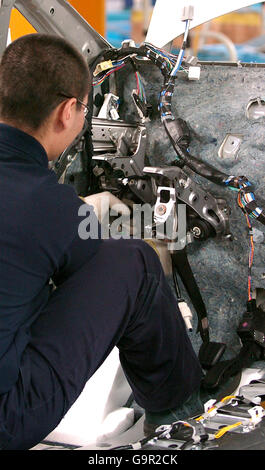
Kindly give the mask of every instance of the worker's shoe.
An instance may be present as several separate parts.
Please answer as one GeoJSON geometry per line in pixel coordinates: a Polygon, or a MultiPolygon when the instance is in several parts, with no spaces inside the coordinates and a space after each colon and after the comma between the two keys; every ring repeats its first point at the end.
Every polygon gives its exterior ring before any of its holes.
{"type": "Polygon", "coordinates": [[[169,425],[176,421],[181,420],[187,419],[192,416],[195,416],[203,411],[203,403],[200,396],[200,391],[197,391],[192,394],[184,404],[176,408],[160,412],[153,412],[145,411],[144,432],[146,436],[154,433],[157,428],[162,425],[169,425]]]}
{"type": "Polygon", "coordinates": [[[214,392],[210,392],[206,390],[200,389],[192,393],[192,395],[188,398],[184,404],[176,408],[165,411],[159,412],[153,412],[145,411],[144,432],[146,436],[151,434],[155,432],[156,428],[162,425],[169,425],[179,420],[185,420],[189,418],[197,416],[203,412],[204,412],[204,404],[211,399],[215,399],[218,401],[223,397],[222,390],[219,389],[214,392]]]}
{"type": "Polygon", "coordinates": [[[211,399],[219,401],[227,395],[233,395],[239,384],[241,379],[241,372],[231,377],[223,384],[219,387],[211,391],[204,388],[202,383],[200,389],[192,393],[185,403],[176,408],[161,412],[153,412],[145,411],[144,432],[146,436],[154,433],[157,428],[162,425],[169,425],[176,421],[183,420],[197,416],[204,412],[204,404],[208,402],[211,399]]]}

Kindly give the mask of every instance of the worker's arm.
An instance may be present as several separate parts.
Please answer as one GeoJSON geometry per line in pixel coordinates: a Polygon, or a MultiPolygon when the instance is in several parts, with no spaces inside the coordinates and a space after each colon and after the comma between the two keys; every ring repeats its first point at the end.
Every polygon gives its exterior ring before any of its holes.
{"type": "MultiPolygon", "coordinates": [[[[125,216],[129,218],[130,212],[129,208],[109,192],[103,192],[94,195],[88,196],[84,198],[80,198],[73,195],[73,202],[69,201],[73,207],[74,215],[78,214],[78,217],[73,216],[74,231],[74,235],[69,244],[64,249],[61,257],[59,261],[59,265],[52,277],[53,281],[57,286],[63,282],[76,271],[96,253],[103,241],[101,237],[101,223],[108,212],[112,210],[125,216]]],[[[67,230],[70,230],[67,225],[67,230]]]]}

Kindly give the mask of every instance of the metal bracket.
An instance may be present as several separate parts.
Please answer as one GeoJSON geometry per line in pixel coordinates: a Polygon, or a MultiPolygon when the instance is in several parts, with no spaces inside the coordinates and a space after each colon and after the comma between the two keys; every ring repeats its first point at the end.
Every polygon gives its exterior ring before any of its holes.
{"type": "Polygon", "coordinates": [[[172,213],[175,207],[176,199],[175,193],[175,189],[173,188],[159,186],[157,192],[157,199],[154,210],[154,218],[155,222],[160,223],[165,223],[166,221],[172,213]],[[169,196],[169,197],[167,202],[162,201],[162,198],[161,193],[163,192],[167,192],[169,196]]]}
{"type": "Polygon", "coordinates": [[[5,49],[7,45],[10,20],[11,12],[13,7],[15,3],[15,0],[1,0],[0,9],[0,56],[1,56],[5,49]]]}
{"type": "Polygon", "coordinates": [[[25,17],[37,32],[42,33],[54,34],[63,37],[69,41],[83,54],[90,66],[103,49],[112,48],[110,44],[86,22],[84,18],[65,0],[2,0],[0,11],[0,54],[1,56],[6,47],[10,20],[10,16],[13,6],[25,17]]]}
{"type": "Polygon", "coordinates": [[[255,382],[244,386],[240,387],[239,392],[239,396],[243,396],[246,400],[248,400],[253,403],[258,405],[262,402],[261,397],[265,396],[265,383],[263,382],[255,382]]]}
{"type": "Polygon", "coordinates": [[[92,125],[93,140],[95,155],[93,156],[93,160],[107,161],[116,171],[118,169],[123,171],[125,177],[138,176],[143,176],[144,163],[146,148],[146,141],[147,135],[145,125],[129,124],[123,121],[104,120],[104,119],[93,118],[92,125]],[[116,153],[109,153],[99,154],[103,149],[108,150],[112,150],[116,153]]]}
{"type": "Polygon", "coordinates": [[[167,178],[174,183],[177,199],[183,202],[193,209],[200,217],[208,222],[214,228],[217,237],[230,235],[228,214],[230,210],[223,199],[217,199],[209,193],[205,191],[195,183],[191,179],[184,171],[177,167],[145,167],[142,171],[146,174],[153,175],[154,177],[160,175],[167,178]]]}
{"type": "Polygon", "coordinates": [[[241,134],[227,134],[218,152],[218,156],[223,159],[228,158],[236,158],[237,154],[238,154],[243,137],[241,134]]]}
{"type": "Polygon", "coordinates": [[[265,102],[263,98],[257,97],[258,98],[251,99],[248,104],[246,110],[246,115],[247,119],[255,121],[256,120],[264,118],[265,114],[265,102]]]}

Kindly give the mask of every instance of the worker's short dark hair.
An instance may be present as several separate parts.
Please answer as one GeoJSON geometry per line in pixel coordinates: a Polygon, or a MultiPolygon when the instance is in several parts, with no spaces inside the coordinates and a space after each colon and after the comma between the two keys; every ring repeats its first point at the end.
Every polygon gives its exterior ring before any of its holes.
{"type": "Polygon", "coordinates": [[[0,119],[35,130],[41,127],[52,111],[66,98],[60,95],[62,93],[70,97],[75,97],[82,101],[91,89],[91,79],[89,70],[84,57],[70,43],[59,37],[51,35],[34,33],[21,37],[10,44],[4,52],[0,65],[0,119]]]}

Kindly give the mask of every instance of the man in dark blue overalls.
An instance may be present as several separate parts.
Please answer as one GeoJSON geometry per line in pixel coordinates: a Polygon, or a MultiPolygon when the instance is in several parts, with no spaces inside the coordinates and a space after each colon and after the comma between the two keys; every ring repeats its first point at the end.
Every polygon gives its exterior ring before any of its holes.
{"type": "MultiPolygon", "coordinates": [[[[91,87],[90,74],[83,57],[69,44],[62,39],[46,35],[35,34],[22,37],[8,46],[2,58],[0,69],[0,260],[0,449],[29,449],[39,442],[53,430],[81,393],[86,383],[116,345],[119,349],[121,363],[137,403],[146,410],[146,422],[158,424],[175,421],[175,411],[200,387],[201,369],[188,337],[175,299],[167,283],[158,257],[154,250],[142,240],[84,239],[77,233],[80,222],[79,208],[84,204],[71,186],[58,184],[55,174],[48,167],[48,162],[56,159],[81,131],[91,87]],[[57,288],[51,291],[50,280],[57,288]]],[[[98,224],[93,207],[89,206],[91,220],[98,224]]]]}

